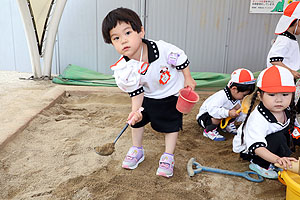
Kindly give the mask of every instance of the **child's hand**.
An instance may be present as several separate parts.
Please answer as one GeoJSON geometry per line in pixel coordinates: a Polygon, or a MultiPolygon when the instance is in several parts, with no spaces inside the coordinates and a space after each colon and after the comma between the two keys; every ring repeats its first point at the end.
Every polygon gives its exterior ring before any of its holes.
{"type": "Polygon", "coordinates": [[[292,157],[281,157],[277,159],[276,158],[276,163],[278,163],[284,167],[284,169],[291,168],[292,166],[291,160],[292,161],[296,161],[297,163],[297,159],[296,159],[292,157]]]}
{"type": "Polygon", "coordinates": [[[185,79],[184,86],[185,87],[191,87],[193,91],[195,89],[196,85],[196,81],[192,78],[188,79],[185,79]]]}
{"type": "Polygon", "coordinates": [[[133,125],[142,120],[143,117],[141,111],[143,111],[144,108],[141,107],[140,109],[136,111],[132,111],[129,115],[127,119],[129,124],[129,125],[133,125]]]}
{"type": "Polygon", "coordinates": [[[233,109],[229,110],[229,117],[233,118],[237,118],[235,117],[239,116],[239,113],[237,113],[237,109],[233,109]]]}
{"type": "Polygon", "coordinates": [[[300,77],[300,73],[296,71],[292,70],[291,71],[295,79],[299,79],[300,77]]]}

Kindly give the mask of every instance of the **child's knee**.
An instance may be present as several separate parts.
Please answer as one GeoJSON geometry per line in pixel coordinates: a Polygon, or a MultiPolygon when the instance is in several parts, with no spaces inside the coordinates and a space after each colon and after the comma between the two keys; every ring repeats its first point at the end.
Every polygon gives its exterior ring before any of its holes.
{"type": "Polygon", "coordinates": [[[211,118],[211,120],[212,124],[217,125],[219,125],[221,121],[221,119],[211,118]]]}

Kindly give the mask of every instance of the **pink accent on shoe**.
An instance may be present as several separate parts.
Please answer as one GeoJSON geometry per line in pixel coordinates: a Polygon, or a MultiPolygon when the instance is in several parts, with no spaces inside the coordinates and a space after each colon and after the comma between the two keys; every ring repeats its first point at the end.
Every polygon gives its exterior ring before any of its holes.
{"type": "Polygon", "coordinates": [[[129,166],[127,165],[122,165],[122,169],[123,168],[129,169],[129,166]]]}
{"type": "Polygon", "coordinates": [[[206,129],[204,129],[203,134],[203,136],[210,138],[211,140],[218,141],[224,141],[225,139],[225,137],[219,134],[219,131],[218,133],[217,128],[214,129],[210,131],[206,131],[206,129]]]}
{"type": "Polygon", "coordinates": [[[165,153],[161,156],[159,163],[159,166],[156,173],[157,175],[166,177],[168,178],[173,176],[173,170],[175,162],[174,161],[173,155],[165,153]]]}
{"type": "Polygon", "coordinates": [[[160,167],[164,168],[168,168],[170,165],[171,164],[165,163],[162,162],[160,165],[160,167]]]}
{"type": "Polygon", "coordinates": [[[165,175],[167,174],[163,172],[159,172],[158,174],[159,176],[163,176],[168,178],[170,176],[165,175]]]}

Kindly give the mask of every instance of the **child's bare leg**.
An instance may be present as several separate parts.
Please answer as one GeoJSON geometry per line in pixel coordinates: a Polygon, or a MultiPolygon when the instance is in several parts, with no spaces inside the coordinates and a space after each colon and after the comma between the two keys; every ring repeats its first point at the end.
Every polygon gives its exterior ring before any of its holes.
{"type": "Polygon", "coordinates": [[[172,177],[173,175],[174,161],[174,157],[173,153],[174,153],[178,135],[178,132],[173,132],[171,133],[165,133],[165,152],[161,157],[159,162],[159,166],[156,173],[158,175],[166,177],[172,177]]]}
{"type": "Polygon", "coordinates": [[[219,125],[221,121],[221,119],[211,118],[212,122],[212,124],[217,125],[219,125]]]}
{"type": "Polygon", "coordinates": [[[129,150],[122,164],[122,167],[126,169],[135,169],[144,159],[144,151],[142,145],[143,135],[144,131],[144,127],[140,127],[142,128],[132,128],[132,141],[133,145],[129,150]]]}
{"type": "Polygon", "coordinates": [[[206,131],[211,131],[217,128],[221,121],[221,119],[211,118],[211,124],[207,125],[205,128],[206,131]]]}
{"type": "Polygon", "coordinates": [[[166,133],[165,136],[165,152],[171,154],[173,154],[175,150],[178,134],[178,132],[174,132],[172,133],[166,133]]]}
{"type": "Polygon", "coordinates": [[[144,127],[140,127],[142,128],[132,128],[132,140],[133,146],[140,147],[142,146],[143,135],[144,131],[144,127]]]}

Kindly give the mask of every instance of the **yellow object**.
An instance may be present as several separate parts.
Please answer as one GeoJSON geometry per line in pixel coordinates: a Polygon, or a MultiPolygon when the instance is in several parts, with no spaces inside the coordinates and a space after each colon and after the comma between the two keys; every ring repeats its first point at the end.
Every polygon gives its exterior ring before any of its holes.
{"type": "Polygon", "coordinates": [[[300,198],[300,175],[297,174],[289,171],[283,170],[285,171],[279,172],[278,180],[287,186],[286,191],[286,200],[299,200],[300,198]]]}
{"type": "MultiPolygon", "coordinates": [[[[248,95],[245,97],[244,98],[241,105],[240,109],[239,109],[235,112],[238,114],[241,112],[245,113],[246,114],[247,114],[251,104],[252,95],[248,95]]],[[[226,128],[226,125],[227,127],[229,121],[231,118],[232,117],[227,117],[225,120],[224,125],[223,123],[224,119],[221,120],[220,127],[222,129],[226,128]]]]}

